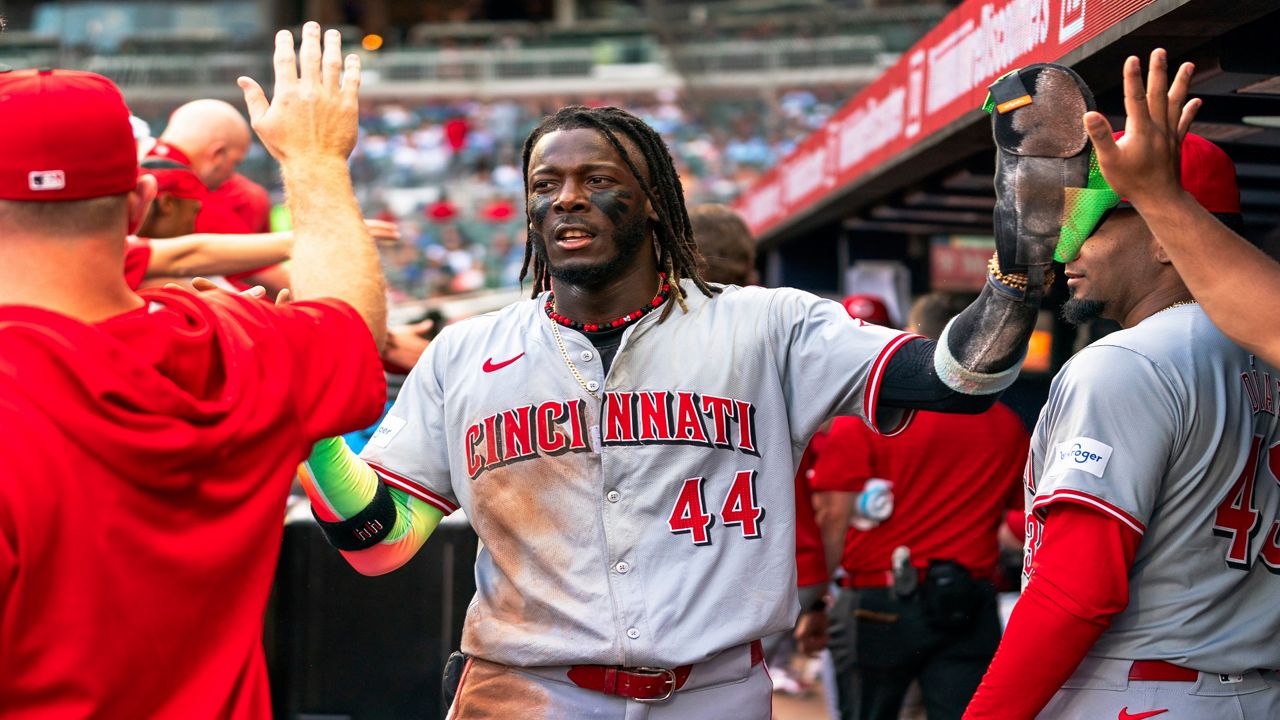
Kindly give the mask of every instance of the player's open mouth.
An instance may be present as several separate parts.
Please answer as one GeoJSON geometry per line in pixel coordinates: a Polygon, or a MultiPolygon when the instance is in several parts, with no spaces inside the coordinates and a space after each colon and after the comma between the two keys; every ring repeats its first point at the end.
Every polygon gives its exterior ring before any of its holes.
{"type": "Polygon", "coordinates": [[[555,240],[558,246],[566,250],[574,250],[582,248],[590,244],[596,235],[580,226],[562,226],[555,231],[555,240]]]}

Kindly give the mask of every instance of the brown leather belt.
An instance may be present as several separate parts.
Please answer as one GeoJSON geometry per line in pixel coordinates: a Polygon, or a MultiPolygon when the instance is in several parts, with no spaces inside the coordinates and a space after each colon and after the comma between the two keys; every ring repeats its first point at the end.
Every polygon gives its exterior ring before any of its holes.
{"type": "Polygon", "coordinates": [[[1178,666],[1159,660],[1136,660],[1132,664],[1127,678],[1132,681],[1158,681],[1181,682],[1196,682],[1199,677],[1199,672],[1195,670],[1178,666]]]}
{"type": "MultiPolygon", "coordinates": [[[[574,665],[568,672],[568,678],[579,687],[611,695],[625,697],[641,702],[660,702],[668,699],[685,684],[694,666],[686,665],[673,668],[608,666],[598,665],[574,665]]],[[[751,642],[750,650],[752,666],[762,663],[764,656],[761,640],[751,642]]]]}

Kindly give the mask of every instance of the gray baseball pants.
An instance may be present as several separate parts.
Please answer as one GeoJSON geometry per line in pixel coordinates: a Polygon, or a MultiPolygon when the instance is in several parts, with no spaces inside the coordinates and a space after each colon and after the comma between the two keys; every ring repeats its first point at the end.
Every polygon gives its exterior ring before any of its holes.
{"type": "Polygon", "coordinates": [[[447,720],[550,720],[586,718],[608,720],[765,720],[771,719],[772,685],[764,663],[751,664],[750,645],[743,645],[725,651],[693,667],[684,686],[669,699],[661,702],[643,702],[579,687],[568,679],[568,667],[512,667],[476,658],[469,659],[447,720]]]}

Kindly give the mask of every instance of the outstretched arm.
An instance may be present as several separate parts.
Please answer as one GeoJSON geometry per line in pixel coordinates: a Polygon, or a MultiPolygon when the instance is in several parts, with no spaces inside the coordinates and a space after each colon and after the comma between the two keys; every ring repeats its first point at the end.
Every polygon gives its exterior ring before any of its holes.
{"type": "Polygon", "coordinates": [[[1036,320],[1040,297],[1015,299],[1006,291],[995,290],[1000,281],[991,277],[977,300],[949,323],[938,341],[919,338],[908,342],[890,359],[879,396],[882,406],[942,412],[979,413],[990,408],[1003,390],[1017,378],[1036,320]]]}
{"type": "Polygon", "coordinates": [[[1130,56],[1123,67],[1126,116],[1125,136],[1116,142],[1107,119],[1099,113],[1086,113],[1083,120],[1096,148],[1101,171],[1112,188],[1136,208],[1189,289],[1217,327],[1238,344],[1273,364],[1280,363],[1280,276],[1280,264],[1219,222],[1179,185],[1180,146],[1202,101],[1186,99],[1194,67],[1184,62],[1169,85],[1167,52],[1158,48],[1151,54],[1146,90],[1143,85],[1139,58],[1130,56]]]}
{"type": "Polygon", "coordinates": [[[330,539],[356,571],[366,575],[381,575],[403,566],[419,550],[444,516],[440,511],[401,491],[384,486],[370,467],[349,449],[341,438],[329,438],[316,443],[310,456],[299,468],[299,476],[317,517],[330,539]],[[383,497],[379,503],[379,493],[389,494],[389,502],[383,497]],[[367,545],[360,549],[343,549],[358,545],[367,545]]]}
{"type": "Polygon", "coordinates": [[[1056,65],[1032,65],[1005,76],[991,86],[993,135],[998,149],[996,158],[994,226],[997,254],[990,264],[987,281],[978,299],[949,323],[932,349],[918,340],[904,346],[890,361],[887,374],[898,379],[891,386],[887,380],[880,398],[882,405],[953,412],[978,412],[990,406],[996,395],[1016,380],[1039,312],[1040,300],[1052,282],[1052,260],[1065,234],[1063,225],[1072,210],[1090,191],[1090,145],[1082,127],[1050,121],[1054,117],[1094,108],[1092,95],[1081,78],[1068,68],[1056,65]]]}
{"type": "MultiPolygon", "coordinates": [[[[233,234],[199,233],[164,239],[151,239],[149,243],[151,251],[145,277],[186,277],[235,274],[274,265],[290,259],[294,245],[293,231],[256,234],[233,234]]],[[[373,239],[378,242],[394,243],[400,240],[400,230],[394,223],[366,218],[365,223],[373,239]]],[[[289,286],[287,272],[281,285],[266,285],[269,297],[276,295],[279,290],[289,286]]]]}
{"type": "Polygon", "coordinates": [[[292,268],[293,295],[298,299],[333,297],[351,304],[365,320],[380,350],[386,336],[385,284],[380,261],[354,195],[347,160],[357,140],[359,56],[342,57],[340,33],[332,29],[325,35],[322,52],[320,25],[310,21],[304,25],[300,51],[295,55],[292,33],[282,30],[277,34],[274,58],[275,88],[270,103],[259,84],[246,76],[240,79],[252,125],[267,149],[280,163],[296,240],[292,268]]]}
{"type": "Polygon", "coordinates": [[[154,239],[150,241],[151,253],[146,270],[146,277],[188,277],[208,275],[224,275],[247,271],[282,262],[289,258],[293,245],[293,236],[291,232],[242,235],[226,234],[192,234],[169,239],[154,239]]]}

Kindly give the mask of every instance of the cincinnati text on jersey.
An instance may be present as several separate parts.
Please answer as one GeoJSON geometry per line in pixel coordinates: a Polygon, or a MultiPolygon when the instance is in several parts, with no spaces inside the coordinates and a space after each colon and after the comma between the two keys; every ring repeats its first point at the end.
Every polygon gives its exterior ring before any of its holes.
{"type": "MultiPolygon", "coordinates": [[[[690,445],[732,450],[758,456],[754,406],[750,402],[689,391],[661,391],[607,392],[603,399],[602,444],[608,446],[663,444],[690,445]]],[[[486,470],[539,456],[589,451],[585,402],[580,399],[547,401],[537,405],[523,405],[486,416],[468,427],[465,434],[468,473],[473,480],[486,470]]]]}

